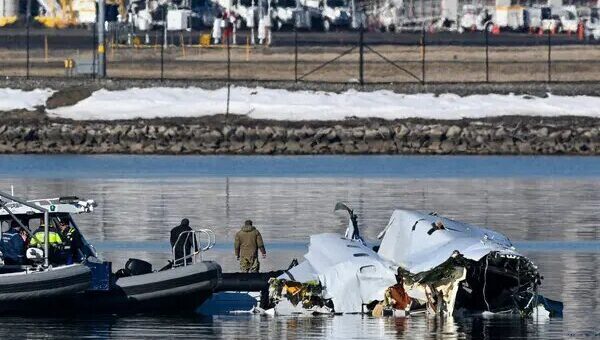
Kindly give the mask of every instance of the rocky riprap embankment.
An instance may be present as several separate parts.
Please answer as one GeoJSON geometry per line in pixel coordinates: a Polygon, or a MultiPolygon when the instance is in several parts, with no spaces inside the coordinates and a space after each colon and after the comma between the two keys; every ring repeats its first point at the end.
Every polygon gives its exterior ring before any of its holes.
{"type": "Polygon", "coordinates": [[[506,117],[501,119],[474,121],[411,121],[351,120],[343,122],[318,122],[296,123],[213,119],[200,121],[165,120],[112,122],[84,122],[54,121],[48,118],[16,122],[0,122],[0,153],[91,153],[172,154],[586,154],[600,154],[600,120],[565,118],[538,119],[532,118],[506,117]]]}

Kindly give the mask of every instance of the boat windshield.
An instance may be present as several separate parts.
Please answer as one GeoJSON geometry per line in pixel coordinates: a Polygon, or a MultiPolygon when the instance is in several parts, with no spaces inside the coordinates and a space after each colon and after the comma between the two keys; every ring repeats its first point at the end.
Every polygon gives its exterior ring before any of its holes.
{"type": "MultiPolygon", "coordinates": [[[[49,215],[49,229],[52,231],[61,232],[60,229],[61,224],[67,228],[73,227],[80,233],[80,240],[78,240],[77,248],[81,253],[79,258],[85,259],[91,256],[97,257],[94,250],[81,234],[78,227],[70,214],[66,213],[55,213],[49,215]]],[[[33,239],[35,234],[39,232],[44,232],[44,215],[40,213],[35,214],[20,214],[16,215],[20,222],[27,228],[29,236],[26,241],[29,246],[36,243],[33,239]]],[[[4,234],[10,227],[12,222],[14,221],[12,217],[7,215],[0,216],[0,229],[4,234]]]]}

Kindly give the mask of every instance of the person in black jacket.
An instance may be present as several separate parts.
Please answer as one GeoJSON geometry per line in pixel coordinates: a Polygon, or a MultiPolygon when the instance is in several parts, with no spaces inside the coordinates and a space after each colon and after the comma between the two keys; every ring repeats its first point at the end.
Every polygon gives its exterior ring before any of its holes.
{"type": "Polygon", "coordinates": [[[77,263],[81,262],[82,256],[82,252],[80,251],[82,248],[82,237],[79,231],[74,227],[69,225],[69,222],[65,220],[61,220],[59,223],[59,228],[61,236],[64,243],[64,256],[66,259],[66,264],[71,264],[75,262],[77,263]]]}
{"type": "Polygon", "coordinates": [[[20,265],[24,263],[25,255],[25,231],[23,231],[20,225],[16,221],[12,221],[11,224],[10,229],[5,232],[3,232],[0,241],[0,250],[2,251],[4,258],[4,263],[8,265],[20,265]]]}
{"type": "MultiPolygon", "coordinates": [[[[192,251],[194,234],[190,233],[185,234],[179,237],[181,234],[193,230],[189,225],[189,220],[185,217],[181,222],[181,224],[175,227],[171,230],[170,239],[171,247],[174,248],[175,258],[175,265],[183,264],[183,257],[191,255],[192,251]]],[[[192,259],[187,257],[186,263],[190,263],[192,259]]]]}

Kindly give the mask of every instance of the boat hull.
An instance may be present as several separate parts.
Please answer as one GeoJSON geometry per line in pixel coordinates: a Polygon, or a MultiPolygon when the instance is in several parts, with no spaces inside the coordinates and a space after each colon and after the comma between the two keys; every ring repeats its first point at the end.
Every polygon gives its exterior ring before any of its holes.
{"type": "Polygon", "coordinates": [[[0,312],[5,313],[9,313],[24,312],[33,313],[44,310],[47,305],[60,305],[65,301],[89,288],[91,281],[91,270],[84,265],[78,264],[54,268],[44,272],[16,273],[0,275],[0,312]]]}
{"type": "Polygon", "coordinates": [[[207,299],[211,296],[213,292],[218,285],[221,278],[221,268],[216,262],[203,262],[195,264],[142,275],[123,277],[116,280],[111,290],[107,291],[88,291],[78,297],[76,305],[90,313],[127,314],[182,314],[192,312],[207,299]]]}

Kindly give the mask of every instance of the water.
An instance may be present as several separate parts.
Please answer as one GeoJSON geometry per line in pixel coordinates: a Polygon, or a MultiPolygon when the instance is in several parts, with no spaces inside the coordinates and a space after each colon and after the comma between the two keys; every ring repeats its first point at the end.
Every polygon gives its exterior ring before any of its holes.
{"type": "Polygon", "coordinates": [[[16,323],[28,338],[43,337],[46,333],[60,337],[134,337],[299,338],[378,338],[401,337],[410,338],[521,337],[534,338],[586,337],[600,335],[600,291],[599,287],[600,219],[598,212],[600,192],[600,157],[422,157],[418,156],[259,157],[87,156],[0,156],[0,190],[8,191],[13,184],[17,195],[33,198],[73,195],[95,199],[99,205],[94,215],[76,216],[84,234],[117,269],[130,257],[148,259],[158,268],[169,258],[168,231],[184,217],[188,217],[194,226],[212,228],[217,234],[217,245],[206,258],[218,260],[227,272],[236,268],[232,247],[233,236],[245,219],[253,219],[267,242],[268,258],[261,263],[264,270],[279,269],[288,265],[292,258],[301,258],[311,234],[323,232],[344,232],[347,216],[333,212],[335,201],[347,201],[358,211],[361,228],[366,238],[373,239],[385,225],[393,209],[400,207],[437,212],[463,221],[487,226],[507,234],[519,249],[537,263],[544,276],[542,294],[565,303],[565,318],[540,321],[501,317],[458,318],[443,320],[421,316],[377,319],[361,316],[271,318],[259,316],[232,316],[177,318],[150,317],[59,319],[0,319],[0,338],[15,334],[7,333],[16,323]]]}

